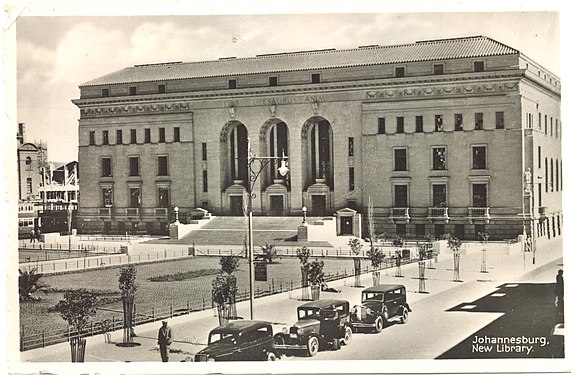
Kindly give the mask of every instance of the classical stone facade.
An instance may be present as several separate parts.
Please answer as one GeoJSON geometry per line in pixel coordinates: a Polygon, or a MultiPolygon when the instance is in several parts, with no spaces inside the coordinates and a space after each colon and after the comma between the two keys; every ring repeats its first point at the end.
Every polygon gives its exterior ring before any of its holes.
{"type": "Polygon", "coordinates": [[[493,238],[514,238],[523,231],[524,224],[537,235],[553,236],[561,234],[562,165],[561,160],[560,79],[516,50],[484,36],[419,42],[395,46],[369,46],[346,50],[326,50],[264,55],[248,58],[228,58],[207,62],[140,65],[121,70],[80,85],[81,97],[73,102],[79,107],[79,162],[83,179],[78,218],[80,231],[136,231],[161,232],[173,218],[173,207],[179,207],[181,220],[186,220],[192,208],[205,207],[216,215],[240,215],[250,176],[248,165],[248,144],[254,155],[277,158],[264,169],[254,187],[253,209],[256,215],[300,215],[304,205],[311,216],[329,215],[347,206],[365,215],[370,196],[376,233],[395,233],[409,237],[451,233],[463,238],[475,238],[478,232],[486,231],[493,238]],[[283,177],[277,169],[287,159],[289,173],[283,177]]]}

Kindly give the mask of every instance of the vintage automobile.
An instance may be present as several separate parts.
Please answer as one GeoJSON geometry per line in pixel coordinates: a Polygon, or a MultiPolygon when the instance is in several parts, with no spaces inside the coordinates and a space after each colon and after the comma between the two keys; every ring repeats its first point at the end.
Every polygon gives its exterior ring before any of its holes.
{"type": "Polygon", "coordinates": [[[308,356],[314,356],[323,347],[330,346],[335,350],[339,349],[341,344],[347,345],[352,337],[352,331],[349,321],[349,302],[344,300],[330,300],[319,300],[307,303],[298,307],[297,312],[298,321],[289,328],[284,328],[281,333],[277,333],[274,337],[274,347],[279,351],[300,350],[304,350],[308,356]]]}
{"type": "Polygon", "coordinates": [[[395,284],[384,284],[367,288],[362,291],[362,303],[353,307],[350,315],[351,325],[355,331],[365,330],[373,330],[378,333],[386,326],[388,322],[397,320],[404,324],[408,321],[408,313],[412,311],[406,300],[406,290],[403,285],[395,284]]]}
{"type": "Polygon", "coordinates": [[[277,354],[274,348],[273,331],[271,323],[265,321],[243,320],[237,320],[222,325],[214,329],[209,333],[208,342],[208,346],[195,354],[195,362],[232,361],[275,361],[277,358],[277,354]]]}

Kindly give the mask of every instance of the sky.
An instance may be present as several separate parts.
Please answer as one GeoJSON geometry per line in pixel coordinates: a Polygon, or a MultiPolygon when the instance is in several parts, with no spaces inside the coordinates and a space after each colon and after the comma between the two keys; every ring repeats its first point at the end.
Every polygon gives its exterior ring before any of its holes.
{"type": "Polygon", "coordinates": [[[356,14],[344,12],[333,14],[294,14],[297,8],[292,8],[289,14],[203,15],[169,16],[152,15],[148,16],[87,16],[79,14],[68,16],[53,16],[62,13],[21,11],[9,28],[15,27],[17,110],[17,119],[9,119],[14,124],[21,122],[26,123],[26,140],[47,142],[50,161],[66,161],[77,160],[77,132],[79,109],[70,101],[79,97],[78,85],[111,72],[137,64],[177,61],[192,61],[213,60],[223,57],[246,57],[258,54],[330,48],[344,49],[371,44],[383,45],[409,43],[421,40],[478,35],[486,35],[520,51],[556,74],[560,75],[560,17],[557,11],[488,12],[421,13],[364,13],[356,14]]]}

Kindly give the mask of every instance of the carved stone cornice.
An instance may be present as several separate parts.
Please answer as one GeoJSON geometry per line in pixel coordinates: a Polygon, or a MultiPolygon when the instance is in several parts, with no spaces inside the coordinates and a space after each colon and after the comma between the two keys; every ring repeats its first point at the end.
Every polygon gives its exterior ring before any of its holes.
{"type": "Polygon", "coordinates": [[[190,112],[190,106],[189,102],[174,102],[172,103],[148,104],[130,104],[110,106],[104,106],[93,108],[80,108],[80,114],[81,118],[108,117],[119,116],[142,115],[156,114],[177,113],[190,112]]]}

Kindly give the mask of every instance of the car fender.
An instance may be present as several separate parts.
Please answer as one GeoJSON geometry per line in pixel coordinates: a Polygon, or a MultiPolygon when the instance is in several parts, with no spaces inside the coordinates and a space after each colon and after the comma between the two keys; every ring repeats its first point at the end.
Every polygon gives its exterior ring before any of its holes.
{"type": "Polygon", "coordinates": [[[412,310],[409,305],[408,303],[404,303],[403,306],[404,307],[410,312],[412,311],[412,310]]]}

